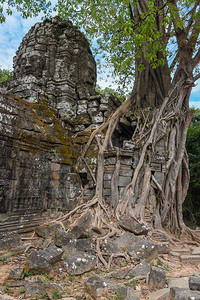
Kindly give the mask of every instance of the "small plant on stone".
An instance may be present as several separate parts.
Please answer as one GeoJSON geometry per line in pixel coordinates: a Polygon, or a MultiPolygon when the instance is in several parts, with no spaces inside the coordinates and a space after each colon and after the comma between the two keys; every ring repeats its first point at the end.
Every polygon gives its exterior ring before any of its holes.
{"type": "Polygon", "coordinates": [[[3,293],[8,293],[9,289],[9,288],[8,284],[6,284],[3,289],[3,293]]]}
{"type": "Polygon", "coordinates": [[[56,290],[51,294],[53,300],[54,299],[61,299],[63,294],[63,292],[59,290],[56,290]]]}
{"type": "Polygon", "coordinates": [[[124,296],[122,292],[121,291],[117,291],[115,294],[116,298],[114,299],[119,300],[124,300],[124,296]]]}
{"type": "Polygon", "coordinates": [[[22,288],[20,291],[20,293],[25,293],[25,288],[22,288]]]}
{"type": "Polygon", "coordinates": [[[163,264],[163,263],[158,257],[157,262],[157,266],[162,266],[163,264]]]}
{"type": "Polygon", "coordinates": [[[40,276],[38,274],[36,282],[37,280],[38,283],[42,283],[43,282],[40,276]]]}
{"type": "Polygon", "coordinates": [[[74,275],[69,274],[69,281],[71,281],[75,280],[76,276],[74,275]]]}
{"type": "Polygon", "coordinates": [[[164,266],[165,271],[170,271],[170,269],[168,265],[167,264],[165,265],[164,266]]]}
{"type": "Polygon", "coordinates": [[[0,261],[5,262],[6,260],[6,256],[4,254],[2,257],[1,255],[0,261]]]}

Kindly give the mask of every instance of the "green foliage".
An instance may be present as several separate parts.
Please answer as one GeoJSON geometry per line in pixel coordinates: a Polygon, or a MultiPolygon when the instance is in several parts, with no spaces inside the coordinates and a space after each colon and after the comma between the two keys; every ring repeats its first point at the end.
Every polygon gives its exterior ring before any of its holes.
{"type": "Polygon", "coordinates": [[[63,292],[59,290],[55,290],[52,294],[51,293],[52,299],[62,299],[63,292]]]}
{"type": "Polygon", "coordinates": [[[7,81],[11,81],[12,79],[12,71],[4,69],[1,69],[0,67],[0,83],[7,81]]]}
{"type": "Polygon", "coordinates": [[[52,13],[51,6],[51,2],[47,0],[37,0],[31,1],[33,0],[11,0],[5,1],[7,0],[1,0],[0,5],[0,23],[5,22],[6,18],[6,16],[12,15],[14,9],[20,12],[21,16],[24,18],[39,16],[37,15],[42,12],[47,16],[48,16],[52,13]]]}
{"type": "Polygon", "coordinates": [[[103,89],[101,87],[97,85],[96,88],[96,92],[102,96],[105,96],[107,92],[108,93],[110,93],[111,94],[118,98],[121,102],[122,104],[126,99],[126,95],[125,97],[124,93],[120,93],[113,89],[109,87],[107,87],[103,89]]]}
{"type": "Polygon", "coordinates": [[[200,185],[200,179],[199,181],[200,175],[200,109],[193,109],[194,116],[192,121],[189,127],[187,136],[186,147],[188,154],[189,159],[190,179],[190,183],[188,193],[186,200],[184,204],[183,210],[185,218],[190,219],[191,219],[191,215],[192,213],[194,217],[192,221],[196,220],[199,226],[200,224],[200,207],[199,203],[200,185]]]}

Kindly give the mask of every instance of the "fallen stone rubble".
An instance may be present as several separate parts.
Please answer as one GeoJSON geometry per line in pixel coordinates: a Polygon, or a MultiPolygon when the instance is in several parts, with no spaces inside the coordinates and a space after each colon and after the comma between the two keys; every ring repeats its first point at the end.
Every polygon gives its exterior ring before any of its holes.
{"type": "Polygon", "coordinates": [[[35,236],[27,237],[13,233],[13,240],[4,234],[3,241],[0,245],[0,271],[4,266],[8,266],[10,271],[1,283],[2,287],[0,299],[4,300],[9,299],[92,299],[96,300],[117,299],[133,300],[139,299],[162,300],[166,299],[173,300],[200,299],[200,272],[198,272],[198,258],[200,254],[200,248],[196,247],[190,248],[172,248],[167,240],[167,237],[148,233],[143,224],[136,226],[142,229],[143,233],[134,234],[123,222],[123,227],[127,231],[123,231],[121,236],[117,236],[103,241],[101,245],[102,255],[109,265],[109,270],[99,264],[94,241],[95,236],[102,230],[96,228],[91,230],[91,215],[87,213],[81,218],[73,229],[65,228],[60,224],[50,224],[40,226],[35,229],[35,236]],[[177,264],[178,268],[182,267],[180,274],[173,272],[173,266],[177,264]],[[197,271],[189,274],[183,272],[187,266],[191,266],[190,270],[197,271]],[[191,260],[191,256],[197,257],[191,260]],[[70,292],[73,287],[74,293],[70,292]]]}

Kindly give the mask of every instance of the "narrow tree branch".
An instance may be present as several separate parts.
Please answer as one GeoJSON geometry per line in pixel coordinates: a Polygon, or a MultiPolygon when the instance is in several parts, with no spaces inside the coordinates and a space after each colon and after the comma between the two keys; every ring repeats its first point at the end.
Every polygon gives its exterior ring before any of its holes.
{"type": "Polygon", "coordinates": [[[194,81],[197,81],[200,77],[200,73],[198,74],[194,77],[194,81]]]}
{"type": "Polygon", "coordinates": [[[195,68],[200,61],[200,49],[199,49],[192,61],[192,65],[193,69],[195,68]]]}
{"type": "Polygon", "coordinates": [[[196,2],[194,6],[189,13],[190,15],[191,13],[190,20],[189,18],[188,23],[186,29],[186,34],[188,35],[190,29],[192,25],[194,20],[194,16],[196,12],[197,6],[199,5],[200,1],[200,0],[196,0],[196,2]]]}

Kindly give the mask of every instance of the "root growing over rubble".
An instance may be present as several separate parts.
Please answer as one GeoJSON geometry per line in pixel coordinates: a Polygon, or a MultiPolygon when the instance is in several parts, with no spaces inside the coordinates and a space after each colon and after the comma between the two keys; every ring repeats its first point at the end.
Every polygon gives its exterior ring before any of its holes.
{"type": "MultiPolygon", "coordinates": [[[[137,222],[145,223],[151,231],[163,232],[167,234],[171,243],[179,241],[180,237],[185,235],[190,239],[200,242],[200,235],[185,226],[182,216],[182,206],[188,189],[189,179],[188,158],[185,148],[185,144],[187,132],[192,116],[188,108],[188,99],[191,89],[190,85],[185,79],[181,78],[172,88],[160,107],[139,109],[134,108],[134,104],[130,98],[109,117],[108,120],[93,131],[79,158],[77,165],[81,162],[85,163],[87,169],[96,186],[96,192],[93,199],[76,207],[76,208],[64,216],[55,221],[60,222],[74,214],[75,222],[90,209],[93,217],[93,227],[102,228],[106,229],[106,234],[96,238],[96,251],[100,262],[108,269],[111,265],[113,256],[105,257],[100,250],[102,241],[117,234],[120,235],[122,231],[118,225],[118,221],[126,217],[130,217],[137,222]],[[113,144],[112,137],[119,123],[121,117],[129,115],[131,110],[131,117],[135,119],[137,123],[131,141],[135,149],[139,154],[139,160],[133,174],[132,181],[125,188],[120,199],[118,195],[118,188],[117,184],[119,175],[120,164],[119,153],[120,149],[113,144]],[[111,182],[111,201],[109,204],[105,202],[103,195],[104,163],[104,152],[110,149],[116,151],[116,162],[114,171],[111,182]],[[96,173],[93,173],[86,161],[87,156],[87,152],[95,139],[98,146],[98,152],[96,173]],[[154,167],[155,158],[159,163],[161,167],[162,177],[157,179],[154,167]],[[158,150],[161,143],[166,151],[159,156],[158,150]]],[[[114,256],[124,256],[124,253],[118,253],[114,256]]]]}

